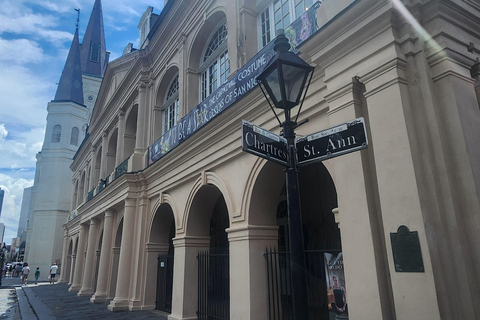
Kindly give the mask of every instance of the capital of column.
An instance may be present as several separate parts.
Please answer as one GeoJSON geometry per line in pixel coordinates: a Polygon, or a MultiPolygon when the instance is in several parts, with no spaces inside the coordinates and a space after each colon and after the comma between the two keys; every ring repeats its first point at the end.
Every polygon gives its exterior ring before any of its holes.
{"type": "Polygon", "coordinates": [[[251,240],[278,240],[278,226],[260,226],[248,225],[250,226],[235,228],[230,228],[226,229],[228,236],[229,242],[251,240]]]}
{"type": "Polygon", "coordinates": [[[210,237],[192,236],[184,236],[186,237],[178,238],[174,238],[173,240],[173,244],[175,248],[178,247],[202,247],[209,246],[210,242],[210,237]]]}
{"type": "Polygon", "coordinates": [[[115,211],[111,209],[106,209],[104,215],[105,215],[105,219],[108,218],[113,218],[114,214],[115,211]]]}

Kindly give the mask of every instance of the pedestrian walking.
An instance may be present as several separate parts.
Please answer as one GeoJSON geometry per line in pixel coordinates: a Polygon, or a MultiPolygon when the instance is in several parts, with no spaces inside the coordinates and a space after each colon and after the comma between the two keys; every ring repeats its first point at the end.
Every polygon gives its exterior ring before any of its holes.
{"type": "Polygon", "coordinates": [[[30,270],[30,269],[27,263],[25,263],[25,265],[22,269],[23,276],[22,283],[22,284],[27,285],[28,281],[28,277],[30,270]]]}
{"type": "Polygon", "coordinates": [[[37,267],[34,276],[35,274],[35,284],[38,284],[38,280],[40,275],[40,272],[39,267],[37,267]]]}
{"type": "Polygon", "coordinates": [[[55,283],[55,278],[58,268],[58,267],[55,262],[51,267],[50,270],[50,284],[55,283]]]}

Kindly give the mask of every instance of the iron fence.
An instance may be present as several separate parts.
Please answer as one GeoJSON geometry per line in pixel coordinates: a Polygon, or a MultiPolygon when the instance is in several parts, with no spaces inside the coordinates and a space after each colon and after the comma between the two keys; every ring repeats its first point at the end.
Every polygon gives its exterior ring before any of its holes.
{"type": "MultiPolygon", "coordinates": [[[[277,249],[267,248],[264,255],[266,259],[268,295],[268,310],[269,320],[294,320],[291,288],[290,257],[289,252],[279,252],[277,249]]],[[[309,315],[309,320],[320,320],[329,319],[328,308],[327,290],[325,278],[325,273],[324,256],[325,252],[340,252],[336,250],[305,250],[305,259],[307,278],[308,301],[309,315]]]]}
{"type": "Polygon", "coordinates": [[[198,261],[198,292],[197,319],[202,320],[226,320],[230,319],[229,271],[229,253],[210,253],[206,250],[198,253],[197,257],[198,261]]]}

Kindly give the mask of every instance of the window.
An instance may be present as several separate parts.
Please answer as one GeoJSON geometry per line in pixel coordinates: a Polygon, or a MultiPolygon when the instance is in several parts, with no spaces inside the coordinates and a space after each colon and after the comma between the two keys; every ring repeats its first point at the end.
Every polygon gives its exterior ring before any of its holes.
{"type": "Polygon", "coordinates": [[[60,142],[61,136],[61,126],[59,125],[55,125],[53,128],[52,139],[52,143],[56,143],[60,142]]]}
{"type": "Polygon", "coordinates": [[[201,69],[201,101],[205,100],[206,98],[222,84],[226,81],[229,74],[229,65],[227,43],[227,35],[228,35],[226,22],[223,22],[216,30],[213,34],[205,50],[203,57],[201,69]]]}
{"type": "Polygon", "coordinates": [[[76,146],[78,145],[78,141],[79,129],[77,127],[73,127],[71,133],[70,144],[76,146]]]}
{"type": "Polygon", "coordinates": [[[99,44],[95,43],[91,44],[90,56],[90,60],[94,62],[99,62],[99,44]]]}
{"type": "Polygon", "coordinates": [[[281,29],[286,29],[291,23],[316,2],[316,0],[274,0],[259,14],[259,32],[260,46],[263,47],[275,37],[276,30],[281,29]]]}
{"type": "Polygon", "coordinates": [[[165,101],[163,113],[163,133],[169,130],[178,122],[179,110],[179,88],[178,73],[174,78],[169,86],[165,101]]]}

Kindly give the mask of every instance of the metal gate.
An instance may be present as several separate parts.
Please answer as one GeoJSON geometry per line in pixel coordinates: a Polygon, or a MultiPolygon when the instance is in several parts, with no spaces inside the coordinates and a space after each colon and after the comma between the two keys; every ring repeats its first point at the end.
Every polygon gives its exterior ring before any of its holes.
{"type": "Polygon", "coordinates": [[[202,320],[229,320],[230,316],[229,275],[229,253],[210,253],[206,251],[198,252],[197,258],[198,260],[198,304],[197,319],[202,320]]]}
{"type": "Polygon", "coordinates": [[[159,310],[171,313],[172,299],[173,277],[173,262],[174,258],[173,254],[168,254],[167,253],[158,255],[157,276],[156,306],[155,308],[159,310]]]}
{"type": "MultiPolygon", "coordinates": [[[[293,314],[290,267],[290,256],[288,252],[279,252],[275,249],[266,249],[265,255],[267,270],[268,302],[269,320],[287,320],[294,319],[293,314]]],[[[305,250],[305,257],[307,280],[309,315],[309,319],[314,320],[320,320],[329,319],[327,302],[327,291],[325,278],[324,255],[325,252],[333,252],[336,250],[305,250]]]]}

